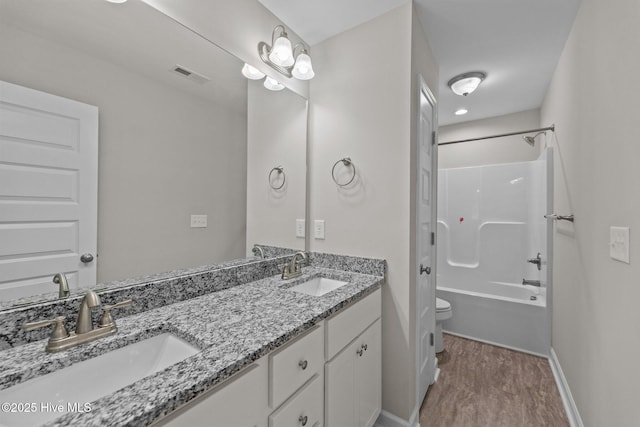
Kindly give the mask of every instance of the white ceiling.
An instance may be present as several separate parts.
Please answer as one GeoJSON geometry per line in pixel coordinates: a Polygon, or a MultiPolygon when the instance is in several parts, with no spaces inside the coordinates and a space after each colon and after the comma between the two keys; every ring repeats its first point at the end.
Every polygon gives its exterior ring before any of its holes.
{"type": "MultiPolygon", "coordinates": [[[[579,6],[578,0],[416,0],[415,5],[428,37],[440,69],[439,96],[439,124],[443,125],[503,115],[540,107],[545,93],[579,6]],[[484,71],[488,76],[478,90],[466,97],[457,96],[450,91],[446,83],[452,76],[469,71],[484,71]],[[462,106],[470,111],[464,116],[456,116],[452,113],[462,106]]],[[[372,19],[406,2],[406,0],[258,0],[311,45],[372,19]]]]}

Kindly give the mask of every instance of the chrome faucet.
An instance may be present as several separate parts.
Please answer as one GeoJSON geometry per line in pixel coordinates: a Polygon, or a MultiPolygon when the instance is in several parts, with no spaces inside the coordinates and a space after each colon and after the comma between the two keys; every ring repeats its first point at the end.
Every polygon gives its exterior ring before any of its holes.
{"type": "Polygon", "coordinates": [[[528,285],[538,287],[542,286],[541,285],[540,280],[528,280],[523,278],[522,283],[522,285],[528,285]]]}
{"type": "Polygon", "coordinates": [[[83,298],[79,308],[75,331],[77,335],[87,333],[93,330],[92,313],[92,309],[100,306],[101,303],[98,294],[93,291],[89,290],[83,298]]]}
{"type": "Polygon", "coordinates": [[[57,352],[106,336],[117,333],[117,327],[111,315],[111,309],[129,306],[132,304],[132,300],[127,300],[111,305],[103,306],[103,314],[98,326],[94,328],[91,313],[93,308],[100,306],[100,299],[97,293],[93,291],[88,291],[83,298],[81,303],[79,309],[75,332],[69,333],[64,324],[66,316],[59,316],[53,319],[28,323],[23,325],[23,330],[30,331],[44,326],[55,325],[45,349],[48,352],[57,352]]]}
{"type": "Polygon", "coordinates": [[[284,266],[282,274],[282,279],[286,280],[300,276],[302,273],[302,269],[301,264],[308,258],[304,252],[296,252],[292,257],[289,263],[284,266]],[[298,259],[300,256],[301,260],[299,262],[298,259]]]}
{"type": "Polygon", "coordinates": [[[263,250],[259,245],[255,244],[253,245],[252,251],[254,255],[262,259],[266,258],[263,250]]]}
{"type": "Polygon", "coordinates": [[[64,273],[57,273],[53,278],[53,283],[58,284],[59,286],[59,298],[64,298],[69,296],[70,292],[68,284],[66,277],[64,273]]]}

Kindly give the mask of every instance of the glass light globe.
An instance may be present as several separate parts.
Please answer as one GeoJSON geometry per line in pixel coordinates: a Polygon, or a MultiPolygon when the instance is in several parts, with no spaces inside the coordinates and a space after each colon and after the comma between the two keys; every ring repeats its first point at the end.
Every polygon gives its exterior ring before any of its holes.
{"type": "Polygon", "coordinates": [[[261,72],[256,68],[250,65],[245,63],[242,69],[242,74],[247,78],[253,80],[257,80],[261,79],[266,76],[265,75],[265,74],[261,72]]]}
{"type": "Polygon", "coordinates": [[[303,52],[297,56],[296,60],[295,65],[292,71],[292,75],[296,78],[300,80],[308,80],[312,79],[315,75],[312,65],[310,56],[303,52]]]}
{"type": "Polygon", "coordinates": [[[276,80],[268,76],[267,76],[263,84],[266,89],[273,91],[278,91],[283,90],[285,86],[280,83],[276,80]]]}
{"type": "Polygon", "coordinates": [[[269,53],[269,58],[274,64],[282,66],[290,66],[294,64],[295,60],[293,56],[292,48],[291,43],[288,38],[284,34],[283,36],[278,37],[275,42],[270,54],[269,53]]]}

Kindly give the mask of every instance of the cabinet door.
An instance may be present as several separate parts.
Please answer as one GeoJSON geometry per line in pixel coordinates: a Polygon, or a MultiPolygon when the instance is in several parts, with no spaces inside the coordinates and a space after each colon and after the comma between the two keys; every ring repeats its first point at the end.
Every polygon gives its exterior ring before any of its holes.
{"type": "Polygon", "coordinates": [[[366,330],[356,342],[360,345],[355,358],[355,375],[357,404],[357,423],[353,425],[364,427],[369,427],[373,426],[381,410],[381,322],[378,320],[366,330]]]}
{"type": "Polygon", "coordinates": [[[325,369],[325,413],[326,427],[352,427],[356,426],[356,392],[355,373],[356,349],[361,344],[356,340],[354,343],[348,346],[331,361],[326,364],[325,369]]]}
{"type": "Polygon", "coordinates": [[[175,411],[167,417],[159,421],[156,426],[182,427],[186,426],[195,427],[203,426],[212,427],[266,427],[268,411],[267,399],[268,363],[263,358],[238,374],[228,382],[198,398],[175,411]]]}

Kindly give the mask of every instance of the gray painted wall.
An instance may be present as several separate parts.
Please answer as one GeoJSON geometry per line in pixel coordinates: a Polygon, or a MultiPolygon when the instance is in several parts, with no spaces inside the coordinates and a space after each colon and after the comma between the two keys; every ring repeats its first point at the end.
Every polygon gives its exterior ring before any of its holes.
{"type": "Polygon", "coordinates": [[[3,25],[0,29],[0,56],[2,60],[0,79],[96,106],[99,111],[98,282],[108,281],[179,268],[202,265],[244,256],[246,208],[246,103],[234,112],[224,106],[210,104],[170,87],[155,82],[119,66],[84,53],[3,25]],[[189,214],[208,214],[209,227],[205,229],[190,229],[189,214]]]}
{"type": "MultiPolygon", "coordinates": [[[[521,135],[474,141],[457,144],[439,146],[439,168],[446,168],[463,167],[536,160],[540,154],[545,141],[550,141],[552,135],[550,131],[545,135],[537,136],[535,147],[531,147],[523,140],[521,135]]],[[[540,109],[535,109],[497,117],[443,126],[438,129],[439,135],[439,142],[445,142],[493,135],[519,131],[540,128],[540,109]]]]}
{"type": "Polygon", "coordinates": [[[388,261],[387,283],[383,287],[382,341],[383,345],[383,409],[407,421],[415,408],[415,320],[411,269],[414,252],[411,235],[415,231],[411,219],[414,194],[412,169],[412,94],[419,70],[431,88],[437,88],[437,68],[422,29],[417,26],[411,2],[384,15],[315,45],[313,55],[316,74],[310,85],[310,189],[310,220],[326,220],[326,240],[310,240],[311,250],[325,252],[384,258],[388,261]],[[341,190],[331,179],[331,169],[336,160],[350,156],[358,170],[356,184],[341,190]],[[384,52],[384,60],[380,61],[379,52],[384,52]],[[412,54],[422,57],[412,61],[412,54]]]}
{"type": "Polygon", "coordinates": [[[638,125],[640,82],[635,76],[640,70],[640,57],[637,53],[640,36],[640,7],[637,1],[612,1],[583,0],[572,30],[552,80],[541,111],[542,123],[556,123],[555,158],[555,212],[575,214],[575,224],[557,223],[554,236],[554,294],[552,342],[585,426],[637,426],[640,419],[640,409],[637,386],[640,382],[640,311],[637,306],[640,299],[640,270],[638,237],[640,228],[640,199],[638,195],[640,147],[638,143],[638,125]],[[609,257],[609,226],[629,226],[631,230],[631,265],[615,261],[609,257]]]}

